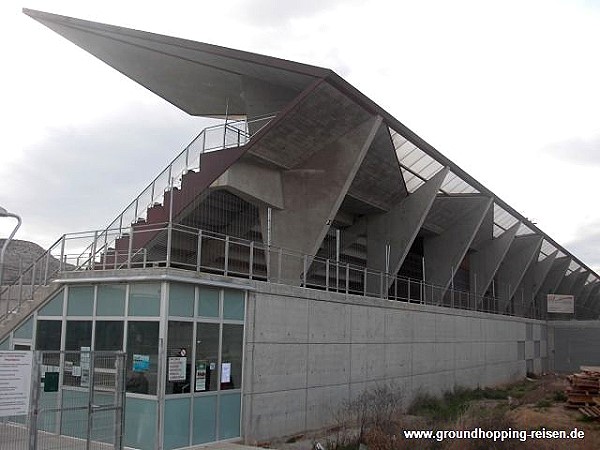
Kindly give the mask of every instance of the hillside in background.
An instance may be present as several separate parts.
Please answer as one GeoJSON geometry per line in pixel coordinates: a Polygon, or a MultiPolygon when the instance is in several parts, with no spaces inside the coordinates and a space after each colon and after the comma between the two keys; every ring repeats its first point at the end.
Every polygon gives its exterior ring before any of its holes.
{"type": "MultiPolygon", "coordinates": [[[[40,246],[32,242],[20,240],[12,240],[7,249],[5,255],[5,264],[3,276],[3,285],[9,284],[16,280],[21,270],[24,271],[35,261],[44,254],[45,250],[40,246]]],[[[52,258],[50,262],[51,268],[58,266],[58,260],[52,258]]],[[[5,239],[0,239],[0,248],[4,245],[5,239]]],[[[24,279],[24,283],[30,281],[30,276],[24,279]]]]}

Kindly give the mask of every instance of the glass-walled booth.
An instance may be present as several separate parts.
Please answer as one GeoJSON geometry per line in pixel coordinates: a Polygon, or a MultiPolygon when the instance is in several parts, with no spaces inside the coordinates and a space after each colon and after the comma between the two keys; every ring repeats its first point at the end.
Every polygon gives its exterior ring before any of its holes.
{"type": "MultiPolygon", "coordinates": [[[[12,333],[10,339],[1,345],[15,349],[52,350],[42,363],[42,371],[60,371],[60,392],[45,393],[40,400],[43,405],[56,406],[58,412],[61,404],[73,404],[83,393],[87,377],[94,376],[97,383],[104,380],[108,396],[116,373],[110,362],[93,366],[93,374],[86,374],[85,351],[122,351],[126,353],[126,394],[123,442],[128,448],[155,449],[161,441],[165,450],[241,437],[242,379],[244,352],[244,324],[246,309],[246,286],[207,285],[199,279],[175,281],[133,281],[80,284],[75,278],[56,293],[42,308],[12,333]]],[[[54,433],[78,437],[78,427],[64,415],[59,413],[41,423],[42,429],[54,433]]]]}

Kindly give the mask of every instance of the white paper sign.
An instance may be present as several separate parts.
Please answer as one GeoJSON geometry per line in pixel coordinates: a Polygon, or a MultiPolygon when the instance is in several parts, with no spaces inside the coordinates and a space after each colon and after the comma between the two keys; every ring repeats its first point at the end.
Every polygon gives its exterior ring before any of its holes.
{"type": "Polygon", "coordinates": [[[32,351],[0,351],[0,417],[23,415],[28,414],[29,410],[30,396],[30,390],[32,363],[32,351]]]}
{"type": "Polygon", "coordinates": [[[230,383],[231,381],[231,363],[225,362],[223,364],[222,362],[221,377],[221,383],[230,383]]]}
{"type": "Polygon", "coordinates": [[[547,313],[567,313],[574,314],[574,295],[547,294],[547,313]]]}
{"type": "Polygon", "coordinates": [[[177,381],[186,381],[186,369],[187,357],[168,357],[168,380],[172,382],[177,381]]]}

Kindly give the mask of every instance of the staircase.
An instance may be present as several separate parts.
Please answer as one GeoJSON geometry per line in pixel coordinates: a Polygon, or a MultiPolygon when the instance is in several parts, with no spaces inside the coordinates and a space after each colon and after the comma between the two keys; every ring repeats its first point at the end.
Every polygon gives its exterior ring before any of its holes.
{"type": "Polygon", "coordinates": [[[171,162],[125,209],[104,231],[64,235],[58,240],[10,285],[0,286],[0,340],[34,310],[40,307],[58,287],[51,285],[50,281],[62,271],[111,269],[135,266],[135,262],[144,261],[152,250],[152,245],[165,235],[166,224],[175,223],[202,199],[202,195],[215,180],[245,152],[245,145],[250,142],[251,137],[267,125],[275,115],[269,115],[252,119],[232,122],[206,128],[185,148],[171,162]],[[17,298],[13,298],[13,292],[18,292],[17,298]]]}

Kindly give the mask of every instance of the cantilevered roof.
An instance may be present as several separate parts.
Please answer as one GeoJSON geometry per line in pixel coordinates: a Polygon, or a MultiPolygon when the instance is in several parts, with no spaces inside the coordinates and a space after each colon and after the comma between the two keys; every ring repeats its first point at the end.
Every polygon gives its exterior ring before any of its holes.
{"type": "Polygon", "coordinates": [[[270,89],[279,88],[285,98],[295,95],[315,80],[327,76],[330,71],[322,68],[188,40],[77,19],[28,9],[23,12],[56,32],[135,81],[191,115],[212,116],[233,115],[246,115],[247,86],[266,85],[270,89]]]}
{"type": "MultiPolygon", "coordinates": [[[[533,223],[501,199],[377,104],[331,70],[272,57],[176,38],[37,11],[24,9],[24,13],[53,30],[153,92],[191,115],[206,116],[240,115],[253,116],[277,111],[310,87],[323,90],[328,88],[317,84],[325,81],[370,113],[381,116],[389,131],[389,137],[381,135],[369,156],[375,162],[391,147],[395,150],[401,175],[398,187],[390,186],[388,177],[380,177],[379,192],[384,200],[381,205],[374,205],[373,199],[364,199],[364,189],[360,189],[361,180],[374,179],[372,170],[363,169],[344,204],[354,211],[365,210],[367,206],[384,209],[389,201],[413,192],[444,167],[449,167],[450,171],[440,188],[440,196],[476,196],[493,198],[493,236],[497,237],[517,223],[521,222],[517,235],[538,234],[544,238],[538,257],[539,261],[558,251],[558,257],[567,256],[572,259],[571,270],[582,268],[591,272],[589,282],[600,278],[583,263],[542,231],[533,223]],[[260,103],[266,110],[255,109],[260,103]]],[[[282,167],[291,166],[290,161],[281,161],[276,149],[258,148],[252,151],[282,167]]],[[[442,229],[448,225],[440,216],[434,225],[442,229]]]]}

